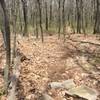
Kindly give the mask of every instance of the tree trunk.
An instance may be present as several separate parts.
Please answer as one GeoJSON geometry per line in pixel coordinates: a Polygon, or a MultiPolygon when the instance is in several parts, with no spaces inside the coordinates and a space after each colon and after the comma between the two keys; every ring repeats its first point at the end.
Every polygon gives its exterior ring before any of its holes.
{"type": "Polygon", "coordinates": [[[80,0],[76,0],[76,5],[77,15],[76,14],[77,18],[76,21],[77,19],[77,33],[81,33],[81,18],[80,5],[80,0]]]}
{"type": "Polygon", "coordinates": [[[12,20],[13,26],[13,46],[12,59],[12,64],[14,64],[14,60],[16,56],[16,26],[17,16],[17,12],[16,8],[17,10],[16,5],[16,0],[13,0],[12,3],[12,16],[13,22],[12,20]]]}
{"type": "Polygon", "coordinates": [[[37,0],[38,5],[39,9],[39,13],[40,21],[39,20],[40,24],[41,34],[42,43],[44,40],[43,32],[42,21],[42,13],[41,9],[42,9],[41,5],[41,1],[39,0],[37,0]]]}
{"type": "Polygon", "coordinates": [[[61,0],[58,1],[58,7],[59,5],[58,10],[58,38],[60,38],[61,30],[61,0]]]}
{"type": "Polygon", "coordinates": [[[48,13],[47,2],[45,2],[45,9],[46,13],[45,11],[46,15],[46,20],[45,27],[47,32],[48,30],[48,13]]]}
{"type": "Polygon", "coordinates": [[[50,0],[50,16],[49,23],[49,27],[51,27],[52,21],[52,0],[50,0]]]}
{"type": "Polygon", "coordinates": [[[63,4],[62,15],[63,25],[63,29],[64,41],[65,39],[65,31],[66,27],[65,23],[66,25],[65,18],[65,0],[63,0],[63,4]]]}
{"type": "Polygon", "coordinates": [[[28,32],[27,34],[28,30],[28,26],[27,28],[28,23],[27,14],[27,0],[21,0],[23,5],[23,9],[24,21],[25,25],[24,26],[24,31],[23,36],[28,36],[28,32]]]}
{"type": "Polygon", "coordinates": [[[100,0],[96,0],[97,5],[95,6],[97,6],[96,11],[95,20],[94,33],[100,33],[100,0]]]}
{"type": "Polygon", "coordinates": [[[8,84],[9,79],[8,81],[9,75],[9,70],[11,66],[10,65],[11,59],[11,55],[10,50],[11,52],[10,43],[10,28],[9,23],[8,14],[5,2],[4,0],[0,0],[0,3],[3,10],[4,16],[4,33],[3,33],[5,37],[5,39],[4,39],[6,43],[5,44],[6,48],[5,46],[6,50],[6,64],[4,76],[6,77],[4,77],[5,79],[5,90],[7,94],[8,84]]]}
{"type": "Polygon", "coordinates": [[[80,0],[81,5],[80,3],[81,9],[80,7],[81,11],[81,24],[82,32],[85,33],[84,20],[84,9],[83,4],[83,0],[80,0]]]}
{"type": "Polygon", "coordinates": [[[39,36],[38,31],[38,9],[37,4],[35,5],[36,9],[34,17],[35,15],[35,26],[36,30],[35,28],[36,34],[35,32],[36,38],[37,40],[39,36]]]}

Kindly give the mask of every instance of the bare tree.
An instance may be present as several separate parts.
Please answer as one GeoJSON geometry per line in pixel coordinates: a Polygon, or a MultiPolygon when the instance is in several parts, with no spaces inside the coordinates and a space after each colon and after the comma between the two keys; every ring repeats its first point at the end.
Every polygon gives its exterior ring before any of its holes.
{"type": "Polygon", "coordinates": [[[46,18],[46,22],[45,27],[48,32],[48,7],[47,9],[48,5],[47,7],[47,2],[45,2],[45,8],[46,18]]]}
{"type": "Polygon", "coordinates": [[[28,29],[27,25],[28,25],[27,12],[27,0],[21,0],[23,5],[23,9],[24,19],[24,23],[25,23],[23,36],[28,36],[27,29],[28,29]]]}
{"type": "Polygon", "coordinates": [[[43,32],[42,21],[42,9],[41,4],[41,0],[37,0],[39,11],[40,22],[39,20],[40,24],[41,33],[42,43],[44,40],[43,32]]]}
{"type": "Polygon", "coordinates": [[[94,33],[100,33],[100,0],[96,0],[96,6],[97,8],[96,9],[95,20],[94,33]]]}
{"type": "Polygon", "coordinates": [[[49,27],[51,27],[52,21],[52,1],[54,0],[50,0],[50,14],[49,23],[49,27]]]}
{"type": "Polygon", "coordinates": [[[58,38],[60,38],[61,30],[61,0],[58,0],[58,7],[59,5],[58,10],[58,38]]]}
{"type": "Polygon", "coordinates": [[[83,14],[84,16],[83,12],[84,13],[83,0],[80,0],[81,5],[80,3],[81,9],[81,27],[84,34],[85,32],[84,22],[84,18],[83,14]]]}
{"type": "Polygon", "coordinates": [[[3,10],[4,16],[4,33],[3,33],[5,37],[5,39],[4,39],[6,43],[5,42],[6,54],[6,61],[5,74],[4,72],[5,78],[5,91],[7,92],[8,87],[8,83],[9,73],[11,58],[10,60],[11,57],[10,48],[11,50],[10,45],[10,32],[9,21],[8,14],[5,2],[4,0],[0,0],[0,3],[3,10]]]}
{"type": "Polygon", "coordinates": [[[80,4],[80,0],[76,0],[76,5],[77,15],[76,14],[77,18],[76,21],[77,19],[77,33],[81,33],[81,17],[80,4]]]}
{"type": "Polygon", "coordinates": [[[36,2],[34,3],[36,3],[35,6],[36,9],[35,10],[34,17],[35,15],[35,31],[36,29],[35,33],[37,40],[39,36],[38,32],[39,34],[38,23],[38,6],[36,2]]]}
{"type": "Polygon", "coordinates": [[[14,63],[14,60],[16,56],[16,27],[17,15],[17,11],[18,13],[17,8],[17,4],[16,0],[12,0],[12,16],[13,30],[13,46],[12,59],[12,63],[14,63]]]}
{"type": "Polygon", "coordinates": [[[66,25],[65,16],[65,0],[63,0],[63,5],[62,14],[63,26],[63,30],[64,40],[65,38],[65,30],[66,26],[65,23],[66,25]]]}

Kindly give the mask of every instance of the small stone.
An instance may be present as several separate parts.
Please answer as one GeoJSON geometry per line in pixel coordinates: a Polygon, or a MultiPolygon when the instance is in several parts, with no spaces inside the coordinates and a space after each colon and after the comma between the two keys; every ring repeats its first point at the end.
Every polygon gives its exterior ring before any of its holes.
{"type": "Polygon", "coordinates": [[[60,88],[65,89],[69,89],[75,87],[75,82],[74,84],[73,79],[71,79],[61,82],[53,82],[49,84],[50,87],[54,89],[60,88]]]}
{"type": "Polygon", "coordinates": [[[62,83],[58,82],[53,82],[49,84],[50,87],[54,89],[61,88],[63,88],[62,83]]]}

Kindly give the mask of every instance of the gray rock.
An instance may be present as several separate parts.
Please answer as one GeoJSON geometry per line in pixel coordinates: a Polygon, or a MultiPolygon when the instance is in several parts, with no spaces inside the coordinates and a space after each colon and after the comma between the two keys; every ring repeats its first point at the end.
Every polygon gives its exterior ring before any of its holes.
{"type": "Polygon", "coordinates": [[[60,88],[64,88],[63,87],[61,82],[53,82],[49,84],[50,87],[54,89],[60,88]]]}
{"type": "Polygon", "coordinates": [[[82,98],[89,100],[96,100],[98,95],[98,92],[97,91],[86,86],[82,85],[82,86],[75,87],[71,89],[69,89],[67,93],[70,95],[75,96],[75,95],[82,98]]]}
{"type": "Polygon", "coordinates": [[[53,82],[49,84],[50,87],[54,89],[61,88],[65,89],[69,89],[75,87],[75,83],[74,83],[73,79],[71,79],[61,82],[53,82]]]}
{"type": "Polygon", "coordinates": [[[63,81],[62,84],[63,88],[67,89],[74,88],[76,86],[73,80],[74,79],[68,79],[70,80],[63,81]]]}

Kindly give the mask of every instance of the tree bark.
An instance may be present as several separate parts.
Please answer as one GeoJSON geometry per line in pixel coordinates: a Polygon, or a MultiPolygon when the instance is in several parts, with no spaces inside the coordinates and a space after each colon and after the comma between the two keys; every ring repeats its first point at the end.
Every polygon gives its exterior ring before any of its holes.
{"type": "Polygon", "coordinates": [[[65,16],[65,0],[63,0],[63,4],[62,15],[63,25],[63,29],[64,41],[65,39],[65,31],[66,27],[65,23],[66,25],[65,16]]]}
{"type": "Polygon", "coordinates": [[[47,32],[48,30],[48,13],[47,2],[45,2],[45,9],[46,17],[46,21],[45,26],[47,32]]]}
{"type": "Polygon", "coordinates": [[[96,7],[98,7],[96,9],[95,20],[94,33],[100,33],[100,0],[96,0],[96,5],[97,3],[96,7]]]}
{"type": "Polygon", "coordinates": [[[59,5],[58,10],[58,38],[60,38],[61,30],[61,0],[58,1],[58,7],[59,5]]]}
{"type": "Polygon", "coordinates": [[[40,24],[41,34],[42,43],[44,40],[43,32],[42,21],[42,13],[41,9],[42,9],[41,5],[41,1],[39,0],[37,0],[38,5],[39,9],[39,13],[40,21],[39,19],[40,24]]]}
{"type": "Polygon", "coordinates": [[[28,26],[27,28],[28,23],[27,12],[27,0],[21,0],[23,5],[23,9],[24,21],[25,25],[24,26],[24,31],[23,36],[28,36],[28,32],[27,34],[28,30],[28,26]]]}
{"type": "Polygon", "coordinates": [[[52,21],[52,0],[50,0],[50,14],[49,23],[49,27],[51,27],[52,21]]]}
{"type": "Polygon", "coordinates": [[[12,52],[13,50],[12,55],[12,64],[14,64],[14,60],[16,56],[16,25],[17,17],[17,13],[16,2],[17,4],[16,0],[12,0],[12,16],[13,30],[13,48],[12,52]]]}
{"type": "Polygon", "coordinates": [[[76,0],[76,5],[77,15],[76,14],[77,18],[76,21],[77,19],[77,33],[81,33],[81,18],[80,5],[80,0],[76,0]]]}
{"type": "Polygon", "coordinates": [[[5,46],[6,50],[6,64],[4,76],[5,80],[5,91],[7,94],[8,85],[9,81],[8,83],[9,79],[8,81],[9,76],[9,72],[11,65],[10,67],[11,59],[11,55],[10,50],[11,52],[10,43],[10,30],[9,21],[8,14],[5,2],[4,0],[0,0],[0,3],[3,10],[4,16],[4,33],[3,33],[5,37],[4,41],[5,39],[5,44],[6,48],[5,46]]]}

